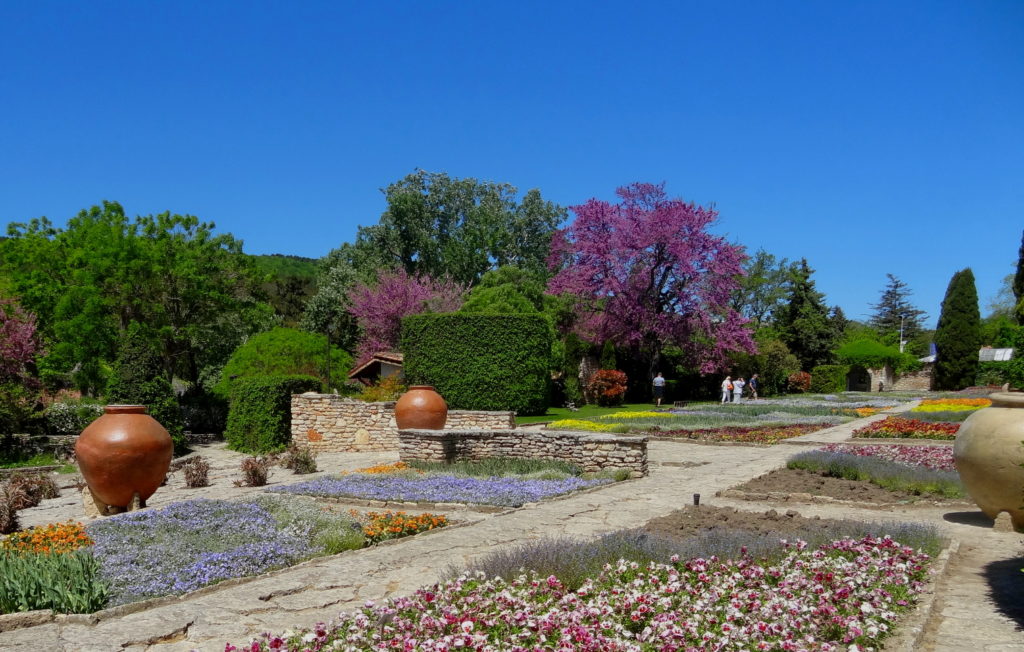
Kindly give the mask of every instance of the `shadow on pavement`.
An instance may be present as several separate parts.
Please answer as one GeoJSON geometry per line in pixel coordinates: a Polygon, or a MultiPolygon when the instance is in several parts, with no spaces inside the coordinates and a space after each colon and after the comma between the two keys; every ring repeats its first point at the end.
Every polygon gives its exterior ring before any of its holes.
{"type": "Polygon", "coordinates": [[[1024,556],[991,562],[984,567],[984,573],[989,589],[989,594],[999,613],[1013,620],[1020,628],[1024,628],[1024,568],[1024,556]]]}
{"type": "Polygon", "coordinates": [[[974,511],[952,512],[943,514],[943,519],[948,522],[959,524],[991,529],[993,526],[993,520],[987,517],[984,513],[979,510],[974,511]]]}

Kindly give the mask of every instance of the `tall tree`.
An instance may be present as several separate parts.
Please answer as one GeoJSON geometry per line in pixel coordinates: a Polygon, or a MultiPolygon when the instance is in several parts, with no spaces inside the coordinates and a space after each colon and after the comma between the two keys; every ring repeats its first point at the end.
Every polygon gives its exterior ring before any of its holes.
{"type": "Polygon", "coordinates": [[[783,341],[800,362],[802,369],[809,370],[818,365],[830,362],[838,337],[836,330],[836,321],[832,319],[823,294],[817,291],[811,276],[814,270],[809,266],[805,258],[791,270],[787,301],[781,311],[777,324],[783,341]]]}
{"type": "Polygon", "coordinates": [[[451,312],[457,310],[461,304],[466,288],[449,280],[436,280],[426,276],[419,277],[411,276],[403,270],[391,271],[381,270],[374,284],[357,283],[350,292],[351,313],[357,319],[361,334],[357,350],[357,364],[362,364],[376,352],[397,350],[400,341],[401,319],[406,316],[428,312],[451,312]]]}
{"type": "Polygon", "coordinates": [[[927,313],[911,304],[908,298],[912,293],[906,284],[892,274],[887,273],[888,281],[881,294],[879,302],[871,306],[874,311],[869,321],[869,325],[877,330],[882,337],[895,336],[898,343],[901,334],[904,341],[911,340],[918,336],[923,329],[923,321],[927,313]]]}
{"type": "Polygon", "coordinates": [[[53,375],[72,374],[83,390],[96,392],[105,385],[105,370],[115,358],[118,339],[134,321],[159,350],[167,376],[176,375],[196,383],[204,368],[219,368],[246,334],[265,327],[272,311],[257,298],[257,281],[249,260],[241,254],[241,243],[228,234],[215,235],[213,223],[200,223],[196,216],[164,214],[128,219],[119,203],[105,202],[71,218],[64,229],[55,228],[46,218],[8,225],[9,239],[3,242],[2,266],[23,305],[37,314],[51,353],[39,365],[53,375]]]}
{"type": "Polygon", "coordinates": [[[723,369],[730,351],[754,351],[752,336],[743,319],[729,304],[742,271],[743,249],[707,232],[718,216],[716,212],[666,195],[663,184],[637,183],[617,189],[618,205],[595,199],[571,208],[577,217],[569,226],[555,233],[549,265],[555,274],[547,286],[552,294],[569,293],[581,298],[577,333],[594,344],[609,340],[648,359],[651,376],[663,346],[673,343],[685,352],[687,363],[706,373],[723,369]]]}
{"type": "Polygon", "coordinates": [[[544,283],[538,275],[511,265],[507,265],[485,273],[481,280],[468,294],[459,312],[487,313],[536,313],[545,311],[544,283]]]}
{"type": "Polygon", "coordinates": [[[746,259],[744,266],[745,275],[739,279],[739,286],[732,296],[732,308],[749,320],[756,330],[768,324],[773,314],[778,313],[784,304],[787,294],[788,283],[793,265],[785,258],[778,259],[763,249],[759,249],[753,256],[746,259]]]}
{"type": "Polygon", "coordinates": [[[1024,233],[1022,233],[1022,241],[1019,253],[1016,271],[1013,280],[1013,293],[1016,300],[1016,307],[1015,314],[1018,324],[1024,325],[1024,233]]]}
{"type": "Polygon", "coordinates": [[[937,352],[933,378],[935,388],[945,390],[959,390],[974,384],[978,366],[978,355],[981,337],[979,304],[974,275],[972,269],[968,268],[954,273],[946,292],[934,338],[937,352]]]}
{"type": "Polygon", "coordinates": [[[519,202],[516,188],[508,184],[450,177],[446,174],[418,170],[384,189],[388,205],[378,224],[359,228],[354,248],[348,250],[349,260],[364,281],[369,280],[378,268],[401,269],[411,276],[448,277],[463,285],[474,285],[486,271],[505,265],[515,265],[524,269],[543,272],[552,232],[565,217],[565,210],[556,204],[543,200],[538,190],[529,190],[519,202]]]}

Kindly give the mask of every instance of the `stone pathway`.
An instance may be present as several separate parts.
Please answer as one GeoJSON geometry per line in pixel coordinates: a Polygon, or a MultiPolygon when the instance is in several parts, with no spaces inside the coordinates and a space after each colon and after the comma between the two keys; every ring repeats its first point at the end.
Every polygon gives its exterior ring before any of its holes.
{"type": "MultiPolygon", "coordinates": [[[[624,528],[635,527],[692,502],[692,494],[701,493],[702,503],[727,504],[743,509],[764,511],[773,505],[715,498],[715,493],[780,466],[802,445],[845,440],[854,426],[849,423],[769,448],[698,445],[654,440],[650,446],[651,471],[648,477],[499,514],[458,511],[450,515],[464,524],[385,545],[316,560],[260,578],[226,583],[131,614],[129,605],[119,617],[99,620],[83,617],[0,633],[0,650],[136,651],[173,652],[197,649],[221,652],[227,640],[239,645],[260,632],[305,627],[371,600],[406,594],[443,578],[448,569],[462,566],[496,549],[552,535],[591,537],[624,528]]],[[[1018,589],[1024,539],[1018,534],[998,532],[977,512],[960,512],[939,508],[861,509],[825,504],[787,504],[805,515],[878,521],[909,520],[933,523],[962,545],[938,584],[931,617],[922,623],[922,636],[897,640],[906,650],[1024,650],[1024,615],[1018,589]]],[[[25,523],[82,517],[80,499],[59,499],[25,514],[25,523]]],[[[319,457],[320,466],[331,471],[394,460],[394,454],[355,454],[319,457]]],[[[203,449],[203,455],[217,459],[217,472],[231,475],[238,458],[214,446],[203,449]]],[[[152,506],[190,496],[172,485],[153,496],[152,506]]],[[[195,495],[234,497],[247,490],[218,485],[195,495]]],[[[290,476],[278,476],[277,481],[290,482],[290,476]]]]}

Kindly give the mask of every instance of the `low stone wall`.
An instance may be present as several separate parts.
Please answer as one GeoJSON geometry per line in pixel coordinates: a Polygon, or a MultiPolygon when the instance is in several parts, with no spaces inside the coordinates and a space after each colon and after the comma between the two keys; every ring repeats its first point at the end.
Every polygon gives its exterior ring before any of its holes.
{"type": "Polygon", "coordinates": [[[930,367],[914,372],[905,373],[898,376],[893,384],[892,389],[895,391],[930,391],[932,382],[932,371],[930,367]]]}
{"type": "Polygon", "coordinates": [[[607,469],[627,469],[632,477],[642,477],[648,474],[647,437],[577,431],[554,431],[511,429],[490,430],[465,429],[440,431],[424,430],[399,430],[400,459],[407,462],[413,460],[448,462],[496,457],[508,457],[534,459],[553,459],[577,464],[586,472],[595,472],[607,469]]]}
{"type": "MultiPolygon", "coordinates": [[[[292,396],[291,407],[291,433],[293,442],[310,446],[314,451],[335,452],[399,451],[398,429],[394,417],[394,402],[364,402],[329,394],[306,393],[292,396]]],[[[515,429],[514,411],[471,411],[449,410],[445,429],[515,429]]]]}

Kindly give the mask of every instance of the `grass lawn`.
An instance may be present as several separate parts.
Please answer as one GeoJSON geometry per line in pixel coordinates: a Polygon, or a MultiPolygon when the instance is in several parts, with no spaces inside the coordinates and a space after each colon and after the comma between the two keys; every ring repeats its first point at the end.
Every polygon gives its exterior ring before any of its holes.
{"type": "MultiPolygon", "coordinates": [[[[595,405],[584,405],[574,412],[562,407],[549,407],[545,415],[534,416],[516,416],[517,425],[552,421],[571,418],[578,419],[591,418],[622,411],[646,411],[658,409],[651,403],[641,403],[639,404],[628,404],[612,407],[603,407],[595,405]]],[[[662,409],[668,407],[663,404],[662,409]]]]}

